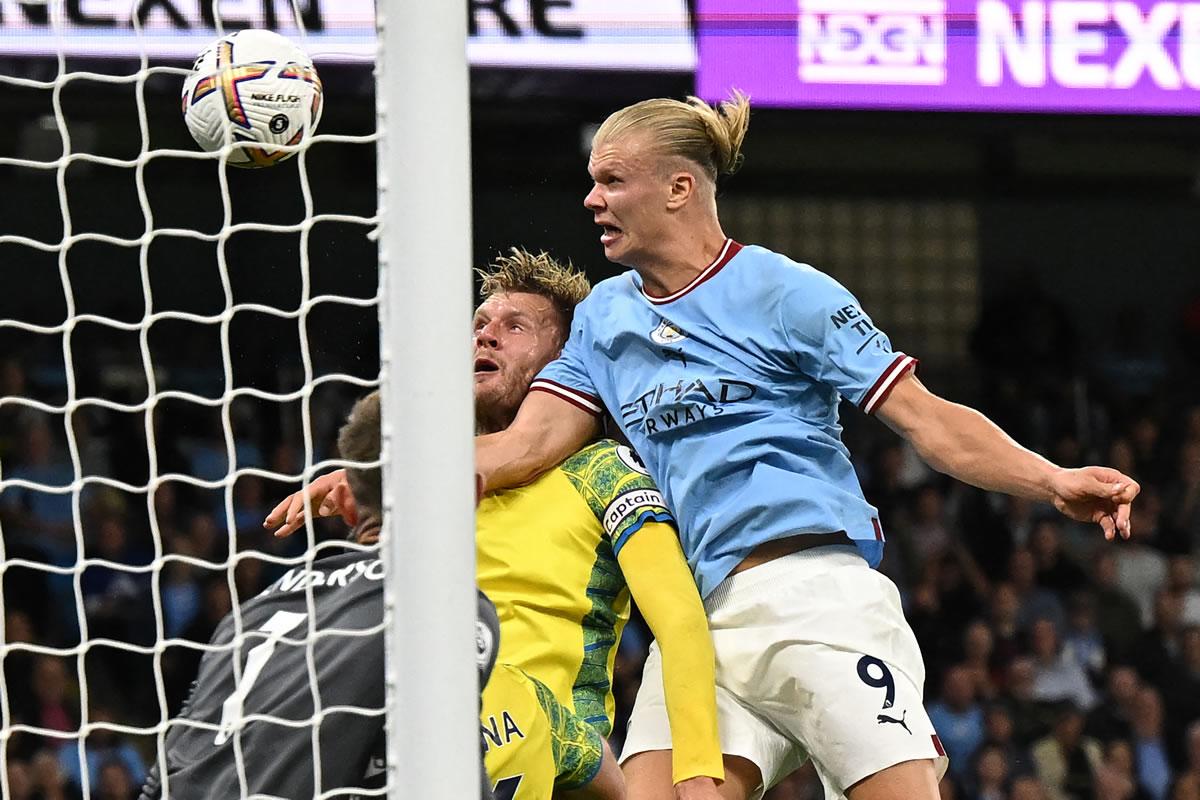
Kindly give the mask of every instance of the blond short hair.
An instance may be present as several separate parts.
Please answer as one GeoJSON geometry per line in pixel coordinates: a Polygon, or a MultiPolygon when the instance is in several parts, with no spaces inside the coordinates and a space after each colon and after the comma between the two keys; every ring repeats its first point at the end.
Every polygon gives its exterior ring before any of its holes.
{"type": "Polygon", "coordinates": [[[744,160],[741,147],[749,125],[750,103],[748,96],[734,89],[729,99],[715,107],[692,95],[684,101],[662,98],[642,101],[615,112],[606,119],[594,136],[593,147],[604,141],[611,141],[632,133],[649,134],[652,145],[660,155],[680,157],[700,166],[711,181],[715,182],[719,176],[731,174],[739,168],[744,160]]]}
{"type": "Polygon", "coordinates": [[[591,284],[583,271],[573,266],[569,260],[564,264],[543,250],[535,254],[522,248],[512,247],[508,255],[497,256],[486,268],[475,270],[481,279],[480,298],[484,300],[496,294],[515,292],[525,292],[539,295],[548,299],[564,318],[564,337],[569,330],[575,307],[591,292],[591,284]]]}

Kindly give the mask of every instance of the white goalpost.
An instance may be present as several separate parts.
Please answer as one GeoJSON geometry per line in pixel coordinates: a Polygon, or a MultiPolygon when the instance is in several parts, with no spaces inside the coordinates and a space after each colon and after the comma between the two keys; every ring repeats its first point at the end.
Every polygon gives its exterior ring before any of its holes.
{"type": "Polygon", "coordinates": [[[415,798],[478,798],[478,769],[464,768],[479,756],[477,695],[464,689],[476,683],[470,640],[454,633],[472,630],[476,604],[469,588],[474,583],[473,410],[469,369],[471,227],[468,69],[466,59],[466,3],[417,0],[381,0],[377,9],[382,44],[377,84],[381,137],[379,168],[383,342],[381,357],[385,429],[385,512],[390,520],[384,546],[391,579],[388,685],[390,693],[388,756],[391,777],[415,798]]]}
{"type": "MultiPolygon", "coordinates": [[[[0,54],[44,59],[44,67],[16,76],[0,73],[0,109],[7,91],[46,93],[62,154],[0,151],[0,171],[54,177],[63,227],[58,239],[0,227],[0,257],[55,258],[65,312],[59,322],[0,314],[0,336],[60,337],[65,383],[60,397],[0,393],[0,425],[28,414],[61,426],[67,477],[57,480],[22,470],[23,453],[11,449],[0,467],[0,510],[34,496],[63,499],[71,508],[60,560],[14,556],[8,544],[24,534],[0,530],[0,588],[16,574],[36,574],[68,589],[77,641],[44,641],[8,628],[4,592],[0,592],[0,797],[13,796],[9,765],[18,758],[14,743],[40,738],[74,752],[82,766],[79,785],[86,799],[99,791],[88,770],[88,736],[105,732],[155,743],[145,766],[165,766],[164,743],[171,726],[162,658],[170,648],[184,646],[204,652],[220,648],[185,641],[169,631],[164,575],[176,567],[224,575],[238,636],[228,648],[242,692],[249,692],[263,664],[248,665],[252,650],[265,662],[277,641],[306,645],[313,701],[313,753],[329,724],[312,675],[312,649],[320,634],[300,623],[255,640],[242,627],[238,569],[246,561],[295,570],[311,569],[318,546],[313,525],[295,535],[308,541],[303,556],[243,549],[237,541],[240,479],[273,480],[303,485],[344,462],[321,450],[313,421],[323,389],[340,386],[345,394],[381,389],[385,588],[386,706],[363,713],[387,716],[387,788],[362,795],[456,800],[479,797],[480,757],[474,626],[473,410],[469,342],[471,311],[471,198],[466,3],[375,0],[375,131],[366,135],[326,129],[306,138],[289,170],[296,169],[304,216],[288,223],[239,220],[224,154],[151,146],[160,118],[147,113],[147,82],[185,77],[179,58],[188,47],[143,26],[134,13],[142,1],[100,3],[118,22],[104,37],[71,37],[66,0],[17,4],[0,2],[0,39],[16,17],[44,7],[47,23],[20,43],[0,41],[0,54]],[[219,164],[221,230],[215,232],[163,223],[147,186],[147,172],[170,159],[219,164]],[[297,237],[297,304],[276,306],[236,296],[230,259],[231,239],[249,233],[297,237]],[[63,94],[85,83],[131,91],[137,102],[137,155],[117,157],[93,151],[86,135],[73,142],[63,94]],[[325,144],[376,148],[376,214],[318,210],[310,180],[308,149],[325,144]],[[378,376],[316,371],[309,325],[318,310],[378,310],[380,362],[378,376]],[[297,363],[276,365],[301,377],[299,388],[246,386],[236,382],[230,330],[247,313],[294,325],[299,343],[297,363]],[[378,248],[378,289],[373,295],[314,290],[309,254],[313,232],[328,224],[348,227],[374,239],[378,248]],[[177,309],[154,297],[155,248],[166,240],[212,245],[223,305],[211,313],[177,309]],[[74,226],[68,172],[79,165],[124,171],[136,185],[140,235],[98,232],[74,226]],[[152,663],[155,725],[92,718],[91,705],[104,699],[89,681],[88,659],[97,650],[124,652],[152,663]],[[68,253],[81,245],[135,254],[142,314],[132,320],[92,311],[81,300],[68,253]],[[153,627],[146,644],[115,639],[94,630],[86,603],[85,572],[100,567],[148,585],[153,627]],[[298,406],[302,461],[294,471],[241,461],[234,409],[242,401],[298,406]],[[184,322],[216,332],[222,373],[217,395],[161,383],[163,369],[152,341],[155,325],[184,322]],[[156,413],[182,404],[219,419],[217,438],[228,468],[222,477],[198,475],[170,467],[157,451],[156,413]],[[170,486],[221,495],[215,514],[230,537],[215,556],[169,551],[158,523],[157,494],[170,486]],[[153,546],[149,563],[124,563],[96,553],[87,525],[87,498],[101,490],[132,497],[146,517],[153,546]],[[137,415],[147,448],[145,482],[90,471],[77,419],[91,414],[137,415]],[[146,394],[132,399],[94,396],[80,379],[75,346],[88,329],[125,333],[137,339],[136,355],[123,365],[146,394]],[[20,715],[12,683],[34,679],[13,669],[40,658],[62,663],[77,680],[76,727],[69,730],[20,715]],[[69,58],[115,55],[141,62],[129,73],[68,69],[69,58]]],[[[310,41],[304,20],[318,0],[262,0],[281,14],[280,31],[303,47],[310,41]]],[[[235,748],[243,796],[249,796],[238,731],[245,721],[223,719],[215,739],[235,748]]],[[[244,11],[253,4],[216,0],[214,37],[222,31],[222,7],[244,11]]],[[[305,592],[309,619],[315,619],[311,586],[305,592]]],[[[319,797],[346,797],[336,790],[318,792],[319,797]]],[[[0,362],[20,354],[0,351],[0,362]]]]}

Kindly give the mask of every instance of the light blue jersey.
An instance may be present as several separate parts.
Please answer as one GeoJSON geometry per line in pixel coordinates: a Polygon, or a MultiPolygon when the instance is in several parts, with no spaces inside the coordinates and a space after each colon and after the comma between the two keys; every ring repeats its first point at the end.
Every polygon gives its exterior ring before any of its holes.
{"type": "Polygon", "coordinates": [[[550,392],[598,415],[606,405],[635,447],[678,518],[682,545],[703,596],[707,596],[758,544],[800,533],[845,531],[872,567],[882,558],[883,536],[876,510],[865,499],[842,439],[837,407],[843,395],[871,414],[916,360],[892,350],[887,336],[875,327],[853,296],[827,274],[760,247],[727,241],[718,259],[684,288],[664,298],[647,295],[634,271],[600,282],[576,310],[570,338],[560,358],[541,371],[531,389],[550,392]]]}

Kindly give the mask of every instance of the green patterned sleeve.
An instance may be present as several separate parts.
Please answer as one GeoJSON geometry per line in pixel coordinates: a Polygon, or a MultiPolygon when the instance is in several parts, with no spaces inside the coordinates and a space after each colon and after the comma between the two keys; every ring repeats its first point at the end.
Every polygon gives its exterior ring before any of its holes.
{"type": "Polygon", "coordinates": [[[580,451],[559,466],[591,509],[611,540],[614,555],[618,553],[628,539],[648,521],[657,521],[675,525],[675,519],[666,506],[664,499],[638,456],[628,447],[609,440],[601,440],[580,451]]]}
{"type": "Polygon", "coordinates": [[[552,752],[557,776],[555,783],[555,789],[566,791],[577,789],[589,783],[599,771],[603,758],[603,748],[600,735],[597,730],[559,703],[549,688],[531,676],[527,675],[535,689],[539,703],[545,714],[550,727],[552,752]]]}

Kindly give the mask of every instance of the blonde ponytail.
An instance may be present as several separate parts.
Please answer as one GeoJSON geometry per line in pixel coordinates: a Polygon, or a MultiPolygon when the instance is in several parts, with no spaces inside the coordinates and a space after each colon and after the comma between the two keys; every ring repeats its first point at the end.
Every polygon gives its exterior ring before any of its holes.
{"type": "Polygon", "coordinates": [[[749,125],[750,107],[748,97],[735,89],[730,99],[722,101],[716,109],[699,98],[692,96],[687,98],[687,105],[693,108],[705,125],[712,147],[713,166],[717,175],[726,175],[735,173],[745,159],[740,150],[749,125]]]}
{"type": "Polygon", "coordinates": [[[749,125],[750,100],[743,92],[734,90],[729,100],[723,101],[715,108],[699,98],[693,96],[684,101],[657,99],[642,101],[613,113],[601,126],[594,137],[593,146],[631,134],[648,134],[653,147],[660,155],[684,158],[700,166],[714,183],[718,176],[732,174],[742,165],[741,147],[749,125]]]}

